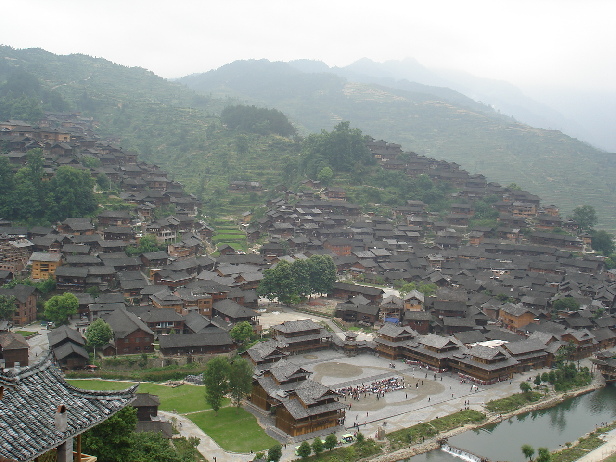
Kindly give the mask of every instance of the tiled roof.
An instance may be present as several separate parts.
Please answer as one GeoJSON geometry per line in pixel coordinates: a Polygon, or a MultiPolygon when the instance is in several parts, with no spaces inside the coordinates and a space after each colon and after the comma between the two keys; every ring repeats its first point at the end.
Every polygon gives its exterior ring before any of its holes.
{"type": "Polygon", "coordinates": [[[29,461],[107,419],[133,401],[137,384],[123,391],[87,391],[68,385],[60,372],[53,364],[49,355],[35,365],[16,372],[0,372],[0,385],[5,389],[0,403],[0,457],[18,461],[29,461]],[[67,426],[65,431],[56,430],[55,423],[56,410],[62,405],[66,406],[67,426]]]}

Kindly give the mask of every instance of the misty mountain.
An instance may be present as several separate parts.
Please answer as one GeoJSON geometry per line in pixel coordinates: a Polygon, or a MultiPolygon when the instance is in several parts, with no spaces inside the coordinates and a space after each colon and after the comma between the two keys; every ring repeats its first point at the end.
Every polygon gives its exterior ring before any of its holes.
{"type": "Polygon", "coordinates": [[[400,67],[381,72],[381,82],[396,82],[391,85],[369,83],[367,79],[359,77],[375,67],[365,59],[352,71],[333,69],[328,72],[318,72],[324,65],[315,62],[271,63],[265,60],[233,62],[213,71],[178,80],[195,90],[216,96],[229,96],[239,101],[274,107],[289,115],[298,128],[311,132],[330,129],[341,120],[347,120],[367,134],[402,145],[403,149],[458,163],[472,173],[483,173],[491,180],[506,184],[514,182],[524,188],[561,207],[565,213],[582,204],[592,204],[598,211],[602,222],[616,228],[616,185],[612,184],[616,173],[615,157],[555,130],[538,129],[520,122],[449,88],[421,84],[407,80],[396,80],[400,67]]]}

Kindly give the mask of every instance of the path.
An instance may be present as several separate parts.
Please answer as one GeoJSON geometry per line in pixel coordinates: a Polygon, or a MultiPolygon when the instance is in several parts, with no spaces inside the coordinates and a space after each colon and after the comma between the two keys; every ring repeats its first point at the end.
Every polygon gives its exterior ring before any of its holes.
{"type": "Polygon", "coordinates": [[[579,462],[599,462],[605,459],[616,452],[616,430],[613,430],[608,433],[604,435],[605,443],[601,446],[595,449],[587,454],[581,458],[576,461],[579,462]]]}
{"type": "Polygon", "coordinates": [[[200,441],[197,448],[202,455],[210,462],[249,462],[254,458],[254,454],[247,454],[228,452],[221,448],[212,438],[207,435],[196,425],[184,415],[159,410],[158,413],[163,416],[169,421],[175,420],[177,423],[176,427],[179,431],[180,435],[188,438],[193,437],[197,437],[200,441]]]}

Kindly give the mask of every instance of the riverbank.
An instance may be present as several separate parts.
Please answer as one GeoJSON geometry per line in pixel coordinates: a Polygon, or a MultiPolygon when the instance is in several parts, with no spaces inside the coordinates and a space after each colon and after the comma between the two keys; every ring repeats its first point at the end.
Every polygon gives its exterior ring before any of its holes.
{"type": "Polygon", "coordinates": [[[564,400],[585,394],[603,387],[605,384],[602,378],[598,377],[588,386],[562,393],[556,393],[552,392],[539,401],[527,405],[512,411],[505,414],[488,413],[486,420],[478,424],[468,424],[454,429],[447,432],[440,433],[422,443],[390,452],[366,459],[366,461],[375,462],[395,462],[412,457],[416,455],[424,453],[439,447],[439,440],[446,439],[472,429],[478,428],[491,423],[497,423],[519,414],[552,407],[564,400]]]}

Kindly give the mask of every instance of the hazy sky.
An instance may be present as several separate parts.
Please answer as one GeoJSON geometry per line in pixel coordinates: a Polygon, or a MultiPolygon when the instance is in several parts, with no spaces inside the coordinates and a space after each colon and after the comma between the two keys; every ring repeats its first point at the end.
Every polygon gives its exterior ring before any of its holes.
{"type": "Polygon", "coordinates": [[[408,0],[404,1],[238,0],[161,1],[157,0],[19,0],[10,14],[5,7],[0,33],[0,43],[18,48],[38,47],[57,54],[82,53],[130,66],[139,66],[169,78],[207,71],[238,59],[263,58],[286,61],[301,58],[321,60],[330,65],[344,66],[364,56],[378,62],[413,57],[426,66],[460,69],[482,77],[499,78],[520,86],[543,84],[582,89],[616,89],[616,1],[610,0],[408,0]]]}

